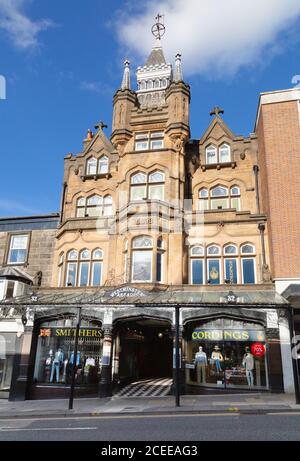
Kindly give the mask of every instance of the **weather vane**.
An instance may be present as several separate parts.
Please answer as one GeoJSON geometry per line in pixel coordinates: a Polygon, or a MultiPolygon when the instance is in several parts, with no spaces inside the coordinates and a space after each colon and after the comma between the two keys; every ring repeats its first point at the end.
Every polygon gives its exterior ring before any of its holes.
{"type": "Polygon", "coordinates": [[[165,25],[164,25],[163,21],[164,16],[159,14],[155,18],[157,22],[153,25],[152,30],[152,34],[153,34],[155,38],[160,40],[164,35],[166,31],[165,25]],[[162,19],[162,22],[159,21],[161,21],[162,19]]]}

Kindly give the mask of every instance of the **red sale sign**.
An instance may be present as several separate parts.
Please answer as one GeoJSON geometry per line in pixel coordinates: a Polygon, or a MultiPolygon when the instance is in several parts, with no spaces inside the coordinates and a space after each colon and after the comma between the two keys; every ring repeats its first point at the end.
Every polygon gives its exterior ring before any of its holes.
{"type": "Polygon", "coordinates": [[[264,344],[260,343],[253,343],[251,347],[251,353],[256,357],[263,357],[265,355],[266,349],[264,344]]]}

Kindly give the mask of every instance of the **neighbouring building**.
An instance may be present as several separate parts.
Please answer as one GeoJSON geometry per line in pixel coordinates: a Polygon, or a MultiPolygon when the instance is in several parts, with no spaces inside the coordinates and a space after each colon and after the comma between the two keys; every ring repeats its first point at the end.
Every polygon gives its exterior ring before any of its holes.
{"type": "Polygon", "coordinates": [[[272,392],[294,392],[295,372],[291,352],[293,325],[291,301],[295,309],[300,278],[298,259],[300,240],[298,229],[300,188],[297,182],[300,171],[299,90],[262,94],[254,133],[246,137],[236,135],[224,122],[221,108],[212,109],[210,125],[200,139],[191,139],[189,120],[191,91],[183,76],[181,56],[176,55],[174,67],[166,62],[159,35],[145,65],[137,70],[137,88],[132,90],[130,63],[126,60],[121,87],[114,96],[112,134],[107,138],[102,122],[97,125],[95,134],[89,129],[81,153],[65,157],[61,211],[59,215],[0,220],[0,292],[2,298],[0,340],[7,330],[17,338],[13,353],[1,355],[0,384],[5,372],[6,355],[15,356],[10,365],[12,380],[7,385],[12,400],[68,396],[72,369],[76,365],[76,395],[163,395],[171,391],[174,370],[175,306],[180,306],[180,363],[181,391],[187,393],[259,391],[272,392]],[[74,354],[74,339],[79,308],[81,312],[78,353],[74,354]]]}

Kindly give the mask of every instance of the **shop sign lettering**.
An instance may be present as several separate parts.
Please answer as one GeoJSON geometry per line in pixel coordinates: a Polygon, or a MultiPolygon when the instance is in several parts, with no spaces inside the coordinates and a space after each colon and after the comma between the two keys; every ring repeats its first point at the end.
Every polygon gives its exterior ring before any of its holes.
{"type": "MultiPolygon", "coordinates": [[[[76,335],[76,329],[74,328],[56,328],[48,329],[42,328],[44,329],[40,329],[40,337],[75,337],[76,335]]],[[[81,337],[95,339],[103,338],[103,331],[100,329],[95,329],[83,328],[79,330],[79,337],[81,337]]]]}
{"type": "Polygon", "coordinates": [[[122,298],[135,297],[133,298],[139,297],[143,297],[147,296],[147,293],[143,291],[133,287],[122,287],[106,294],[106,296],[108,296],[114,298],[122,298]]]}
{"type": "Polygon", "coordinates": [[[243,342],[265,341],[265,335],[264,331],[248,330],[215,330],[195,329],[192,334],[192,340],[195,341],[239,341],[243,342]]]}

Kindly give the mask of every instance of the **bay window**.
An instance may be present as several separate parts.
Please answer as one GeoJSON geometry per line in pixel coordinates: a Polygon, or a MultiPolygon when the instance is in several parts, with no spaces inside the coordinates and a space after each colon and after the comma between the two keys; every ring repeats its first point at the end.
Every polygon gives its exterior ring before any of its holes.
{"type": "Polygon", "coordinates": [[[147,175],[141,172],[134,174],[131,178],[131,189],[130,196],[132,201],[145,200],[143,199],[156,200],[164,200],[164,193],[165,177],[163,173],[159,171],[157,171],[147,175]]]}
{"type": "MultiPolygon", "coordinates": [[[[102,250],[98,249],[94,250],[91,254],[90,250],[84,249],[79,253],[75,250],[69,251],[67,255],[66,280],[66,286],[77,286],[81,287],[94,286],[100,286],[102,282],[102,276],[103,254],[102,250]]],[[[60,272],[61,262],[60,260],[59,270],[60,272]]]]}

